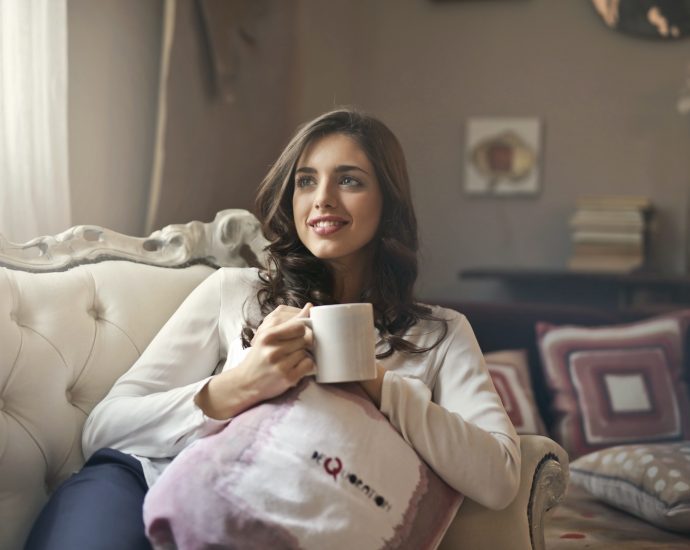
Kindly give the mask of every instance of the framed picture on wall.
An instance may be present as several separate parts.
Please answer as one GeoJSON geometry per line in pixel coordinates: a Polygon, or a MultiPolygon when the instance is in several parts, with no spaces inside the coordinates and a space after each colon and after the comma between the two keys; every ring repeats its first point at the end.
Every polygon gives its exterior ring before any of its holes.
{"type": "Polygon", "coordinates": [[[541,126],[541,121],[535,117],[478,117],[468,119],[466,126],[464,165],[464,189],[467,194],[497,196],[528,196],[537,194],[540,188],[541,126]]]}

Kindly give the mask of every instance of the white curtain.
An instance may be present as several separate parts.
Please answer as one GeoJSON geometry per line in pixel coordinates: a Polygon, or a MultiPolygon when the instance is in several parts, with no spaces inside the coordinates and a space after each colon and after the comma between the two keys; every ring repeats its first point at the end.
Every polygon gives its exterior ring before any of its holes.
{"type": "Polygon", "coordinates": [[[0,234],[10,241],[22,242],[38,236],[57,233],[68,228],[71,223],[68,165],[67,127],[67,0],[0,0],[0,234]]]}

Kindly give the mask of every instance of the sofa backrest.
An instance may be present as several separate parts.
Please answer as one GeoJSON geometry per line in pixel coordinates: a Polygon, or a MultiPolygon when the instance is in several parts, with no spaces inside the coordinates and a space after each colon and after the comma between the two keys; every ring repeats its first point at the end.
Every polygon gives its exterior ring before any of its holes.
{"type": "Polygon", "coordinates": [[[0,549],[21,548],[31,524],[51,491],[84,463],[81,447],[82,428],[87,415],[117,379],[132,365],[153,337],[189,293],[216,268],[211,264],[244,265],[262,253],[263,240],[257,240],[258,224],[237,232],[232,229],[238,211],[225,211],[210,224],[194,223],[165,229],[146,239],[128,237],[98,228],[81,226],[64,233],[70,237],[67,247],[64,239],[44,238],[10,249],[7,242],[0,242],[0,276],[0,549]]]}
{"type": "Polygon", "coordinates": [[[81,435],[84,421],[97,402],[102,399],[116,379],[129,368],[158,330],[190,291],[213,270],[209,266],[198,265],[179,270],[120,261],[109,261],[55,273],[29,273],[0,268],[0,427],[0,548],[13,548],[51,491],[82,464],[81,435]],[[16,526],[24,527],[6,544],[5,536],[16,526]]]}

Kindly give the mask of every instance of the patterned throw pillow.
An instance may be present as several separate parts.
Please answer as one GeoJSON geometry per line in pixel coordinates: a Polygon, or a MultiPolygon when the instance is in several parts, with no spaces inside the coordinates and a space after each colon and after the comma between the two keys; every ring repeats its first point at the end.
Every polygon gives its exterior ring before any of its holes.
{"type": "Polygon", "coordinates": [[[571,463],[570,468],[572,482],[608,504],[626,511],[659,527],[690,534],[690,441],[678,443],[617,446],[583,456],[571,463]]]}
{"type": "Polygon", "coordinates": [[[533,393],[527,358],[527,352],[523,350],[508,350],[488,353],[484,357],[495,387],[510,418],[518,434],[530,434],[547,435],[544,423],[539,413],[533,393]]]}
{"type": "Polygon", "coordinates": [[[428,467],[356,384],[320,385],[309,378],[281,396],[258,405],[235,417],[220,433],[197,440],[175,458],[147,494],[143,510],[147,534],[155,548],[329,549],[345,548],[436,549],[463,499],[428,467]]]}
{"type": "Polygon", "coordinates": [[[555,420],[553,435],[573,458],[608,446],[641,442],[677,441],[690,438],[690,410],[686,385],[683,376],[686,327],[690,312],[684,311],[674,315],[662,316],[635,323],[601,327],[557,326],[541,323],[537,325],[538,342],[546,379],[553,394],[553,409],[555,420]]]}

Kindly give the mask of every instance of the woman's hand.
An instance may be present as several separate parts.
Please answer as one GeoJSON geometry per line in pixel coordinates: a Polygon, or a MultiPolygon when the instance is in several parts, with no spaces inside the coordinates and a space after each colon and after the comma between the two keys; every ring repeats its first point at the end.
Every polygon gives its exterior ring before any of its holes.
{"type": "Polygon", "coordinates": [[[197,396],[196,402],[206,415],[218,419],[228,419],[257,403],[281,394],[298,383],[303,377],[314,372],[314,362],[309,352],[313,339],[311,329],[297,319],[309,317],[310,303],[302,309],[281,305],[268,315],[257,330],[251,343],[251,347],[242,362],[238,365],[213,377],[197,396]]]}
{"type": "Polygon", "coordinates": [[[312,346],[313,336],[311,329],[297,319],[309,318],[310,303],[302,309],[281,305],[266,317],[257,330],[251,344],[251,348],[241,366],[248,378],[248,383],[253,386],[260,395],[260,400],[267,399],[281,394],[298,383],[306,375],[310,374],[314,369],[314,362],[309,350],[312,346]]]}

